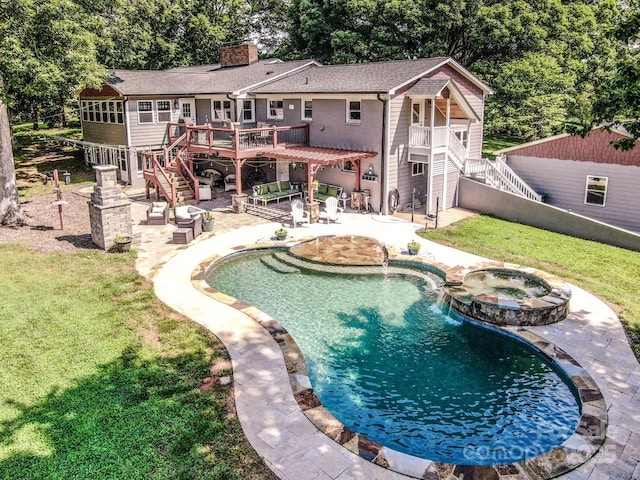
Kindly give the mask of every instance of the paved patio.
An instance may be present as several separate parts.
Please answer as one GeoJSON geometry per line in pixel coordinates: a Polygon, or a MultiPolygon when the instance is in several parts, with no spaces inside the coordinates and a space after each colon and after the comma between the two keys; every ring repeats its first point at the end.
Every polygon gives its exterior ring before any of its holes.
{"type": "MultiPolygon", "coordinates": [[[[154,282],[157,296],[173,308],[212,331],[224,342],[232,358],[234,389],[238,415],[249,441],[270,467],[283,479],[295,480],[403,479],[407,477],[375,465],[355,455],[317,430],[302,412],[294,398],[280,348],[266,330],[241,312],[202,294],[191,282],[192,273],[205,261],[215,256],[231,253],[237,245],[251,245],[271,238],[275,229],[288,222],[284,215],[275,221],[246,214],[235,214],[230,211],[228,198],[221,198],[200,205],[216,211],[216,225],[213,233],[206,233],[187,246],[173,244],[171,239],[174,226],[148,226],[144,224],[147,202],[139,192],[130,192],[134,222],[134,246],[140,254],[136,264],[139,271],[154,282]]],[[[619,321],[606,305],[591,294],[572,285],[571,312],[567,319],[555,325],[529,328],[534,332],[567,351],[591,374],[604,395],[609,414],[609,428],[604,446],[594,458],[561,478],[598,480],[603,479],[640,479],[640,368],[629,346],[619,321]]],[[[358,213],[344,213],[338,224],[316,224],[290,229],[292,238],[327,235],[365,235],[398,249],[404,249],[408,240],[418,238],[414,232],[425,223],[413,224],[400,218],[358,213]]],[[[449,266],[471,266],[486,260],[420,238],[423,247],[420,253],[449,266]]]]}

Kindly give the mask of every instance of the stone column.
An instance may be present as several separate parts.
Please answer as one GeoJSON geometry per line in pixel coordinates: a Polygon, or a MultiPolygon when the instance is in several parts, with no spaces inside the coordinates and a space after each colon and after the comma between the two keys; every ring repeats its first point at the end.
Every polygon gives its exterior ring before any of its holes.
{"type": "Polygon", "coordinates": [[[318,223],[320,216],[320,204],[317,200],[312,202],[309,202],[304,205],[304,210],[309,212],[310,218],[310,223],[318,223]]]}
{"type": "Polygon", "coordinates": [[[130,202],[117,184],[117,167],[112,165],[100,165],[95,167],[97,184],[91,196],[91,200],[88,202],[90,219],[92,240],[94,244],[105,250],[113,246],[116,236],[132,236],[132,225],[131,206],[130,202]]]}
{"type": "Polygon", "coordinates": [[[247,210],[248,195],[243,193],[239,193],[231,196],[232,202],[232,209],[234,213],[245,213],[247,210]]]}

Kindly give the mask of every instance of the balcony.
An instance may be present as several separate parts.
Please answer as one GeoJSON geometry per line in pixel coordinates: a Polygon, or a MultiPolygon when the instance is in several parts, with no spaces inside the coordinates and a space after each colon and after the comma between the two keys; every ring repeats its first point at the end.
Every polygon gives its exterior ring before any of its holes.
{"type": "Polygon", "coordinates": [[[186,133],[183,145],[191,153],[205,153],[211,155],[239,159],[254,157],[258,154],[268,154],[268,151],[276,148],[297,145],[308,145],[309,137],[308,126],[298,126],[268,127],[246,129],[238,128],[219,128],[208,125],[192,125],[170,124],[168,129],[169,133],[169,144],[186,133]]]}

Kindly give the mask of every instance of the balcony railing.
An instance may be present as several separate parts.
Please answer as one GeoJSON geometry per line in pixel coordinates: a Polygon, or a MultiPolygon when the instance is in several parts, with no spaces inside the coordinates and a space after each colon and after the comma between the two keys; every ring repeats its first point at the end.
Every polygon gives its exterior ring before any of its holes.
{"type": "Polygon", "coordinates": [[[254,150],[269,150],[278,146],[307,145],[309,140],[308,126],[265,127],[248,129],[230,128],[219,128],[208,125],[192,125],[168,124],[169,142],[175,141],[176,137],[186,133],[185,142],[186,147],[206,148],[210,150],[227,150],[235,153],[236,158],[240,152],[254,150]]]}

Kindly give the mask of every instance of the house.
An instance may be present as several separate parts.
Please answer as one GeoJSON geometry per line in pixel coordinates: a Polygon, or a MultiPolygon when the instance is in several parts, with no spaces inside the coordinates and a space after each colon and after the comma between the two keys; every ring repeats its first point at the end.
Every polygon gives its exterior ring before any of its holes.
{"type": "Polygon", "coordinates": [[[456,205],[457,182],[467,158],[480,158],[482,145],[484,98],[493,91],[449,57],[344,65],[324,65],[312,60],[285,62],[276,59],[258,60],[257,47],[249,42],[223,47],[220,65],[179,68],[163,71],[115,71],[100,90],[86,89],[80,93],[82,128],[89,163],[112,163],[119,166],[120,181],[143,186],[174,201],[176,188],[171,176],[176,173],[198,199],[198,183],[203,171],[215,171],[224,177],[234,175],[243,189],[254,183],[288,180],[306,190],[313,200],[312,180],[341,187],[344,192],[365,195],[372,210],[386,213],[410,202],[413,195],[427,206],[429,213],[456,205]]]}
{"type": "Polygon", "coordinates": [[[536,191],[543,194],[545,203],[621,228],[640,233],[640,152],[639,148],[629,151],[617,150],[611,145],[612,141],[629,136],[625,131],[620,129],[609,132],[601,128],[595,128],[584,138],[567,134],[558,135],[504,149],[496,152],[508,166],[536,191]]]}

